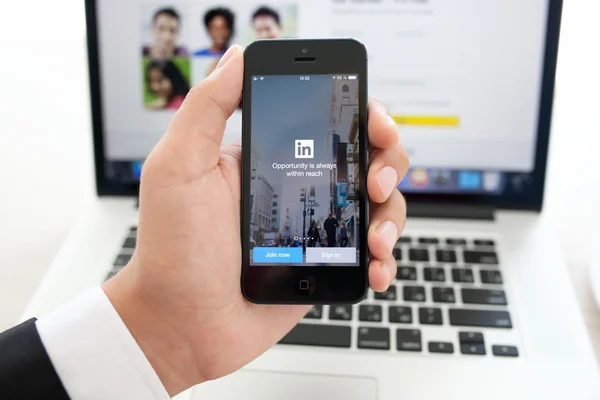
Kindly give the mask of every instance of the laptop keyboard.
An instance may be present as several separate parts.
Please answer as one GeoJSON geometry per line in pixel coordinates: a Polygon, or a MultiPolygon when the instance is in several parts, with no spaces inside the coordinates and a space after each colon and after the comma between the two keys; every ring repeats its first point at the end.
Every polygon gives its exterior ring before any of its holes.
{"type": "MultiPolygon", "coordinates": [[[[357,305],[315,305],[298,325],[281,340],[279,344],[365,350],[382,350],[396,352],[455,354],[474,356],[490,354],[500,357],[517,357],[519,353],[516,343],[487,343],[483,330],[513,330],[513,321],[508,307],[509,299],[503,287],[503,278],[494,241],[486,238],[476,239],[402,236],[395,247],[394,252],[398,267],[396,278],[388,290],[382,294],[369,291],[367,299],[357,305]],[[452,328],[453,339],[448,339],[448,328],[452,328]],[[427,343],[423,337],[423,330],[427,330],[427,343]]],[[[133,226],[128,233],[108,275],[106,281],[118,273],[129,261],[135,247],[137,228],[133,226]]]]}
{"type": "Polygon", "coordinates": [[[519,353],[514,339],[509,343],[488,343],[484,335],[491,330],[504,331],[513,331],[513,321],[508,307],[509,301],[505,288],[495,241],[487,238],[474,238],[422,236],[416,237],[403,236],[398,240],[393,253],[398,267],[396,277],[391,287],[384,293],[369,292],[367,299],[357,305],[315,305],[305,317],[280,343],[287,345],[295,345],[343,348],[353,350],[383,350],[395,353],[419,353],[479,356],[517,357],[519,353]]]}

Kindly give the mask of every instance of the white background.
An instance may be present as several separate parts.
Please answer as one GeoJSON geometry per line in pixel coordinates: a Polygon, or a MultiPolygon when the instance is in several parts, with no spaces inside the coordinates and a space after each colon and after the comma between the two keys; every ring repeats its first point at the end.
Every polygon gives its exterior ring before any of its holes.
{"type": "MultiPolygon", "coordinates": [[[[80,0],[59,1],[32,0],[3,3],[3,15],[10,15],[0,26],[0,49],[2,56],[0,67],[0,178],[2,185],[0,200],[0,330],[13,324],[22,311],[81,210],[94,194],[83,4],[80,0]]],[[[566,253],[580,303],[596,344],[600,346],[600,313],[593,302],[587,277],[587,269],[594,254],[597,261],[598,236],[600,193],[600,122],[597,117],[600,106],[600,53],[596,51],[600,30],[600,2],[593,0],[567,0],[565,5],[551,150],[546,210],[555,222],[554,228],[566,253]]]]}

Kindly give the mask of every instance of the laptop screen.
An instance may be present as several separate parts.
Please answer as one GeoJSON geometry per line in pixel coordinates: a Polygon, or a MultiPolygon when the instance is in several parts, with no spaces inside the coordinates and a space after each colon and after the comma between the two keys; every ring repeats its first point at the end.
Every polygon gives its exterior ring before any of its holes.
{"type": "MultiPolygon", "coordinates": [[[[412,168],[400,187],[404,193],[473,194],[495,196],[517,193],[531,180],[535,162],[549,0],[270,0],[263,2],[244,0],[209,1],[183,0],[164,1],[118,0],[96,0],[96,10],[105,156],[106,179],[115,184],[127,185],[139,181],[143,161],[159,139],[190,88],[209,74],[228,47],[233,44],[246,45],[254,40],[284,37],[353,37],[364,43],[369,51],[369,94],[386,103],[398,126],[399,134],[411,157],[412,168]]],[[[235,140],[241,133],[241,111],[236,111],[226,128],[225,143],[235,140]]]]}

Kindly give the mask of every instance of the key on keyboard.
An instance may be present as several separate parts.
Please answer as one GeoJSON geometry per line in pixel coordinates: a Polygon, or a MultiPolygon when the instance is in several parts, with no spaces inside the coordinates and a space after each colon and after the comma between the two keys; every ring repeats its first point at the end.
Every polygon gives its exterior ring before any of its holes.
{"type": "Polygon", "coordinates": [[[396,342],[398,351],[422,352],[421,332],[416,329],[398,329],[396,333],[396,342]]]}
{"type": "Polygon", "coordinates": [[[479,327],[502,328],[512,328],[512,323],[510,315],[508,311],[485,310],[463,309],[449,309],[450,324],[454,326],[470,326],[479,327]]]}
{"type": "Polygon", "coordinates": [[[123,244],[122,246],[123,248],[134,249],[136,246],[136,238],[127,238],[123,244]]]}
{"type": "Polygon", "coordinates": [[[489,284],[502,284],[503,280],[501,272],[496,270],[480,270],[480,278],[482,283],[489,284]]]}
{"type": "Polygon", "coordinates": [[[446,280],[444,268],[424,268],[424,278],[426,281],[433,282],[443,282],[446,280]]]}
{"type": "Polygon", "coordinates": [[[485,240],[477,239],[473,241],[476,246],[486,246],[491,247],[495,246],[495,242],[492,240],[485,240]]]}
{"type": "Polygon", "coordinates": [[[435,342],[431,341],[433,342],[429,342],[428,347],[429,352],[432,353],[452,354],[454,351],[454,347],[452,343],[448,342],[435,342]]]}
{"type": "Polygon", "coordinates": [[[417,280],[417,271],[415,267],[409,266],[399,266],[397,270],[396,279],[399,280],[410,280],[414,281],[417,280]]]}
{"type": "Polygon", "coordinates": [[[387,291],[379,293],[380,292],[375,292],[374,298],[377,300],[388,300],[392,301],[397,299],[397,294],[396,287],[394,286],[390,286],[387,291]]]}
{"type": "Polygon", "coordinates": [[[332,320],[351,320],[352,318],[352,306],[350,305],[331,305],[330,308],[330,313],[329,318],[332,320]]]}
{"type": "Polygon", "coordinates": [[[412,238],[411,237],[407,237],[403,236],[399,238],[398,242],[401,243],[410,243],[412,242],[412,238]]]}
{"type": "Polygon", "coordinates": [[[278,343],[285,344],[317,346],[336,347],[342,347],[349,348],[351,344],[351,328],[348,326],[324,325],[302,324],[298,324],[278,343]]]}
{"type": "Polygon", "coordinates": [[[357,348],[367,349],[390,350],[390,330],[387,328],[360,327],[358,331],[358,339],[357,348]]]}
{"type": "Polygon", "coordinates": [[[422,237],[418,240],[420,244],[437,244],[439,243],[439,239],[435,238],[426,237],[422,237]]]}
{"type": "Polygon", "coordinates": [[[485,355],[486,353],[485,346],[482,344],[461,344],[461,353],[467,355],[485,355]]]}
{"type": "Polygon", "coordinates": [[[461,331],[460,333],[459,331],[459,341],[462,343],[484,343],[484,337],[482,333],[478,332],[461,331]]]}
{"type": "Polygon", "coordinates": [[[452,271],[453,281],[456,283],[473,283],[474,281],[474,277],[473,272],[471,269],[461,268],[453,268],[452,271]]]}
{"type": "Polygon", "coordinates": [[[461,291],[462,299],[463,303],[468,304],[503,305],[507,305],[507,301],[505,293],[503,290],[472,289],[471,289],[463,288],[461,291]]]}
{"type": "Polygon", "coordinates": [[[432,287],[433,302],[446,303],[455,303],[455,296],[454,289],[450,287],[432,287]]]}
{"type": "Polygon", "coordinates": [[[401,306],[390,306],[388,311],[389,315],[389,323],[404,323],[409,324],[413,322],[412,315],[412,311],[411,307],[401,306]]]}
{"type": "Polygon", "coordinates": [[[495,356],[510,357],[518,357],[519,355],[517,347],[513,346],[494,345],[493,347],[492,345],[492,351],[495,356]]]}
{"type": "Polygon", "coordinates": [[[466,245],[466,240],[464,239],[449,238],[447,239],[446,240],[446,244],[451,245],[466,245]]]}
{"type": "Polygon", "coordinates": [[[410,249],[409,252],[409,257],[410,261],[425,262],[429,261],[429,253],[427,249],[410,249]]]}
{"type": "Polygon", "coordinates": [[[436,257],[438,262],[443,263],[455,263],[457,260],[456,256],[456,252],[453,250],[436,250],[436,257]]]}
{"type": "Polygon", "coordinates": [[[421,286],[404,286],[403,297],[405,301],[409,301],[424,302],[426,299],[425,292],[425,288],[421,286]]]}
{"type": "Polygon", "coordinates": [[[472,264],[484,264],[495,265],[499,264],[497,255],[495,252],[481,251],[471,251],[465,250],[463,254],[464,259],[465,263],[472,264]]]}
{"type": "Polygon", "coordinates": [[[398,248],[394,248],[393,253],[394,258],[397,262],[398,261],[402,260],[402,250],[398,248]]]}
{"type": "Polygon", "coordinates": [[[427,325],[443,325],[442,312],[440,308],[423,307],[419,309],[419,323],[427,325]]]}
{"type": "Polygon", "coordinates": [[[382,320],[382,307],[375,305],[360,305],[359,310],[359,321],[379,322],[383,321],[382,320]]]}

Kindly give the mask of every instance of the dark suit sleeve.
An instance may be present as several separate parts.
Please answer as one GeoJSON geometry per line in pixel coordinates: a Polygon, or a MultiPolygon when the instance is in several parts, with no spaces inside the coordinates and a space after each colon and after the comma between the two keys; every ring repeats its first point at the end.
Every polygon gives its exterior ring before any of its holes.
{"type": "Polygon", "coordinates": [[[70,399],[58,376],[44,347],[36,328],[35,319],[31,319],[7,331],[0,334],[0,399],[4,400],[23,399],[31,400],[36,399],[68,400],[70,399]]]}

